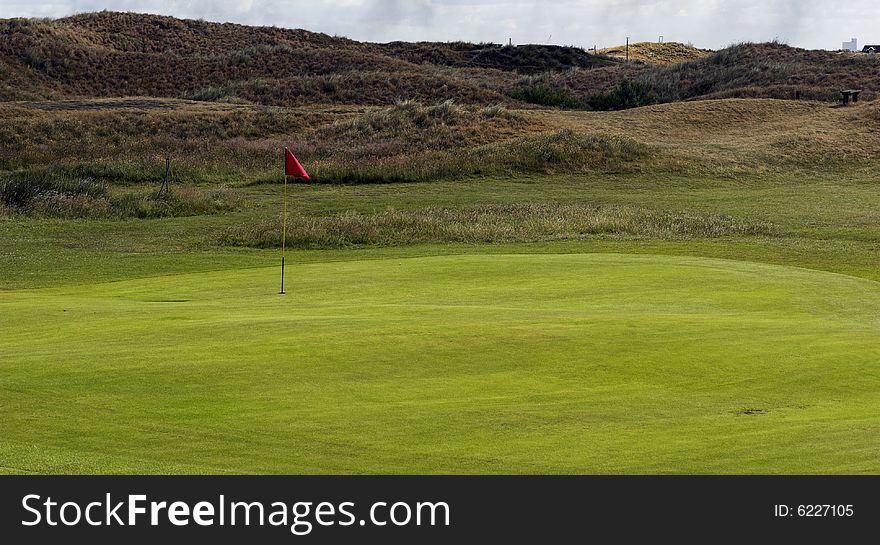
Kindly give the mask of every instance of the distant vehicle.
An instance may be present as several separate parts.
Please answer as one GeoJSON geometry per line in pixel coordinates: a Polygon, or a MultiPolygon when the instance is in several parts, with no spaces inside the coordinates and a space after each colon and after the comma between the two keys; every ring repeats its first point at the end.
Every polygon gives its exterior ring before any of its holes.
{"type": "Polygon", "coordinates": [[[880,45],[866,45],[862,50],[863,53],[875,54],[879,52],[880,52],[880,45]]]}

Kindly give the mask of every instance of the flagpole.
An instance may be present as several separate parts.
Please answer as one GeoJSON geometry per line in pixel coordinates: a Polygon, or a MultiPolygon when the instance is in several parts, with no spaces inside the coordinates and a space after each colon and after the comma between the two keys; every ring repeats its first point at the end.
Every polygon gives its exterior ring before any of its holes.
{"type": "Polygon", "coordinates": [[[284,287],[285,250],[286,242],[286,230],[287,208],[287,176],[285,172],[284,178],[283,201],[283,216],[281,240],[281,287],[280,294],[285,294],[284,287]]]}

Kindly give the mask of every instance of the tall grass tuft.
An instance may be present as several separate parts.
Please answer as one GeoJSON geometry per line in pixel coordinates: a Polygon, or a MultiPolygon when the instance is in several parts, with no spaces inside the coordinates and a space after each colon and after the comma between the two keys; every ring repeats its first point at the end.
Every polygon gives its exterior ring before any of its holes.
{"type": "Polygon", "coordinates": [[[81,178],[62,176],[58,177],[46,172],[29,172],[24,173],[8,175],[0,180],[0,202],[8,207],[26,207],[37,200],[55,197],[80,197],[96,199],[106,196],[107,188],[105,184],[98,182],[91,178],[81,178]]]}
{"type": "Polygon", "coordinates": [[[103,218],[114,219],[204,215],[236,210],[241,204],[241,197],[230,189],[223,187],[209,190],[188,186],[176,187],[172,192],[159,196],[143,190],[137,190],[111,194],[106,185],[89,178],[73,178],[63,175],[55,175],[47,171],[8,175],[0,180],[0,206],[5,214],[12,213],[46,217],[71,218],[103,218]]]}
{"type": "MultiPolygon", "coordinates": [[[[481,243],[526,242],[581,238],[598,235],[625,236],[664,239],[708,238],[739,235],[771,235],[775,231],[770,224],[751,222],[726,216],[654,211],[625,206],[598,206],[550,203],[538,204],[487,205],[455,208],[428,208],[417,210],[399,210],[391,208],[371,214],[348,211],[328,216],[310,216],[296,215],[288,219],[286,239],[290,247],[319,249],[364,245],[400,245],[422,243],[481,243]]],[[[281,226],[278,219],[228,228],[218,237],[221,245],[267,248],[280,246],[281,226]]]]}

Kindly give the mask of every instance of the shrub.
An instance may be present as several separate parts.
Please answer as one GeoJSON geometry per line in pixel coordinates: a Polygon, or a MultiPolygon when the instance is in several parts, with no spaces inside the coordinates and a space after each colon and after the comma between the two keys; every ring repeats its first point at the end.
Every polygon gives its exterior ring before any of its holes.
{"type": "Polygon", "coordinates": [[[624,79],[611,91],[594,94],[587,100],[587,104],[594,110],[604,111],[611,110],[622,110],[655,104],[660,101],[657,95],[650,86],[642,82],[628,80],[624,79]]]}
{"type": "Polygon", "coordinates": [[[555,88],[543,83],[537,83],[528,86],[516,88],[507,93],[510,97],[521,101],[545,106],[567,108],[578,108],[580,105],[577,99],[570,95],[567,90],[560,88],[555,88]]]}

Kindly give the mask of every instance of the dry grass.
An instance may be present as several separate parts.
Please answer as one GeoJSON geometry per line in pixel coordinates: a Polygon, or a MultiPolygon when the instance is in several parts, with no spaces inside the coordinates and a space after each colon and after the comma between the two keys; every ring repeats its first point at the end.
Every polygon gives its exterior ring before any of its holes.
{"type": "Polygon", "coordinates": [[[323,158],[332,157],[355,160],[385,157],[416,151],[457,149],[488,143],[538,130],[540,126],[528,126],[523,114],[512,111],[500,104],[483,108],[460,105],[451,100],[436,104],[423,104],[416,101],[399,101],[389,108],[373,108],[356,117],[319,128],[307,134],[296,146],[308,154],[323,158]]]}
{"type": "Polygon", "coordinates": [[[157,183],[162,179],[165,155],[172,155],[176,177],[185,182],[276,180],[281,148],[290,146],[300,158],[315,167],[317,174],[332,172],[329,181],[338,181],[340,172],[349,168],[374,170],[392,162],[405,166],[424,153],[459,155],[456,150],[480,146],[542,131],[546,127],[500,105],[482,107],[462,106],[450,101],[425,105],[412,101],[401,101],[389,108],[354,109],[282,108],[153,99],[112,99],[0,104],[0,170],[50,170],[111,183],[157,183]]]}
{"type": "MultiPolygon", "coordinates": [[[[630,60],[649,64],[670,65],[703,58],[707,56],[712,52],[677,42],[656,43],[652,42],[639,42],[630,44],[629,49],[630,60]]],[[[626,59],[626,45],[612,47],[599,50],[600,54],[619,59],[626,59]]]]}
{"type": "Polygon", "coordinates": [[[848,108],[839,108],[820,103],[758,99],[727,99],[657,105],[617,112],[531,112],[527,113],[548,125],[565,127],[579,132],[620,134],[660,150],[666,161],[653,167],[662,170],[678,170],[698,174],[721,174],[752,173],[778,169],[804,168],[821,169],[843,162],[873,164],[877,159],[876,151],[880,145],[880,106],[876,103],[861,103],[848,108]]]}
{"type": "Polygon", "coordinates": [[[158,185],[162,179],[165,153],[173,155],[176,177],[184,183],[248,183],[277,182],[280,148],[290,146],[306,164],[316,183],[424,182],[466,176],[566,172],[669,172],[699,175],[733,175],[794,168],[826,169],[840,163],[874,165],[880,141],[880,108],[870,101],[842,109],[815,102],[756,99],[711,100],[657,105],[617,112],[573,112],[554,110],[510,110],[501,105],[481,107],[445,102],[431,105],[405,100],[387,108],[281,108],[152,99],[107,99],[74,101],[0,104],[0,170],[52,171],[76,178],[91,178],[103,183],[158,185]]]}
{"type": "MultiPolygon", "coordinates": [[[[166,153],[193,162],[208,160],[222,164],[236,165],[241,168],[253,168],[255,159],[244,154],[236,154],[231,144],[241,140],[272,138],[278,143],[345,116],[335,112],[305,109],[299,110],[140,98],[19,103],[0,103],[0,170],[25,169],[51,164],[53,168],[86,160],[91,164],[113,161],[135,165],[131,170],[142,170],[142,163],[159,164],[166,153]]],[[[155,180],[156,172],[150,172],[150,178],[155,180]]]]}
{"type": "Polygon", "coordinates": [[[76,178],[91,178],[103,183],[160,183],[166,154],[173,155],[178,179],[188,183],[277,181],[280,148],[291,146],[319,183],[425,182],[463,176],[558,172],[670,172],[705,175],[732,175],[788,168],[827,168],[839,163],[875,164],[880,140],[880,109],[872,102],[863,102],[845,109],[815,102],[756,99],[711,100],[657,105],[617,112],[574,112],[554,110],[511,110],[502,105],[480,107],[447,102],[431,104],[403,100],[388,108],[285,108],[138,98],[0,104],[0,170],[54,171],[76,178]]]}
{"type": "Polygon", "coordinates": [[[314,163],[311,171],[312,179],[318,183],[349,184],[432,182],[437,180],[473,176],[513,176],[527,173],[536,174],[641,171],[656,160],[655,149],[625,137],[600,134],[586,134],[564,129],[555,132],[513,139],[477,147],[459,149],[452,151],[434,151],[378,157],[368,161],[335,158],[314,163]]]}
{"type": "Polygon", "coordinates": [[[0,19],[0,67],[6,67],[0,91],[0,100],[47,99],[149,95],[156,97],[198,98],[204,100],[242,100],[265,105],[293,106],[307,104],[388,104],[405,97],[434,102],[453,98],[462,102],[487,104],[511,101],[504,94],[492,90],[485,82],[497,79],[498,70],[485,68],[479,81],[456,77],[456,73],[402,60],[387,53],[383,47],[300,30],[212,23],[141,14],[100,12],[56,20],[0,19]]]}

